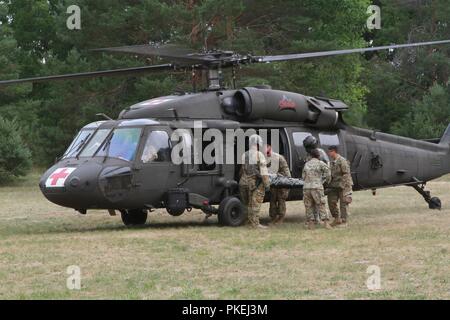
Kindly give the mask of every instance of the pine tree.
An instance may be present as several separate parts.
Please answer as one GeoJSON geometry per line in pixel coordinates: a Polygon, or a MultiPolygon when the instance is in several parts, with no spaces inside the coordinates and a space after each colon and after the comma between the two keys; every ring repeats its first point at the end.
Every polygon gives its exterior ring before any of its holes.
{"type": "Polygon", "coordinates": [[[15,122],[6,120],[0,117],[0,185],[10,181],[15,177],[23,176],[28,172],[31,166],[31,154],[28,148],[24,144],[20,135],[19,127],[15,122]]]}

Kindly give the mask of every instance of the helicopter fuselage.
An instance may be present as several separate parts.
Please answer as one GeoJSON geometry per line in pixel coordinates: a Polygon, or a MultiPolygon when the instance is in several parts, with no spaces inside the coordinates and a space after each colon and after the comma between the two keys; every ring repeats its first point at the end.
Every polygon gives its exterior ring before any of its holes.
{"type": "MultiPolygon", "coordinates": [[[[403,185],[418,186],[450,172],[450,129],[440,139],[421,141],[349,126],[343,121],[342,114],[347,108],[341,101],[309,97],[294,93],[272,90],[265,88],[247,88],[240,90],[218,91],[157,98],[143,102],[123,111],[117,120],[96,122],[83,128],[62,158],[43,175],[40,182],[40,188],[47,199],[61,206],[73,208],[83,213],[90,209],[108,209],[113,210],[166,208],[174,215],[192,207],[210,211],[226,197],[238,194],[237,185],[240,167],[237,161],[233,163],[199,163],[179,164],[173,161],[174,133],[183,130],[182,138],[177,134],[178,141],[187,149],[194,150],[196,129],[203,133],[209,129],[224,133],[223,145],[235,145],[237,141],[226,141],[226,130],[278,131],[279,152],[285,156],[289,164],[293,177],[300,177],[307,154],[302,141],[309,135],[315,136],[323,149],[333,145],[338,146],[339,152],[350,161],[355,191],[403,185]]],[[[302,189],[292,189],[288,200],[302,200],[302,189]]],[[[208,147],[209,143],[200,143],[201,153],[208,147]]],[[[236,151],[232,158],[236,160],[241,156],[236,151]]]]}

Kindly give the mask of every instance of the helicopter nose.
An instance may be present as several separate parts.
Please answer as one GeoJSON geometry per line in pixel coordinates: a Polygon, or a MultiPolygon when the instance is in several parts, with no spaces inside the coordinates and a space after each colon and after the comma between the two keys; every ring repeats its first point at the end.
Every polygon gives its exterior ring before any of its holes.
{"type": "Polygon", "coordinates": [[[39,185],[42,192],[48,200],[58,205],[71,208],[78,209],[94,208],[101,203],[102,197],[97,187],[97,179],[102,169],[101,165],[97,163],[85,163],[78,165],[70,166],[56,165],[48,170],[41,178],[39,185]]]}

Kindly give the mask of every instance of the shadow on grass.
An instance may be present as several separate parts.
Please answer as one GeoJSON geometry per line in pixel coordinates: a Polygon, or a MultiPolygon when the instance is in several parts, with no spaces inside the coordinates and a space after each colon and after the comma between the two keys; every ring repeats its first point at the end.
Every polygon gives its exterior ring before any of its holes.
{"type": "MultiPolygon", "coordinates": [[[[57,234],[88,233],[94,234],[104,232],[119,231],[158,230],[167,230],[188,229],[192,228],[201,229],[234,230],[248,227],[244,226],[234,227],[223,226],[221,225],[215,220],[201,221],[184,220],[172,221],[168,221],[148,222],[144,225],[136,226],[129,226],[114,224],[106,224],[95,226],[87,226],[71,224],[65,222],[62,224],[52,224],[45,226],[43,221],[39,225],[19,227],[15,229],[14,228],[10,228],[8,233],[12,235],[34,235],[57,234]]],[[[297,225],[300,223],[304,223],[305,219],[303,216],[290,216],[285,219],[282,225],[273,226],[270,228],[280,228],[292,225],[297,225]]],[[[261,223],[265,225],[269,224],[270,218],[261,218],[261,223]]]]}

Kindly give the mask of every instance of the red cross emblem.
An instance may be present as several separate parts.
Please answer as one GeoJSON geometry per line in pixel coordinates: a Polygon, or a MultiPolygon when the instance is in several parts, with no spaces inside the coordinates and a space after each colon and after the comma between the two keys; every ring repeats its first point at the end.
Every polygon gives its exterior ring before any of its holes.
{"type": "Polygon", "coordinates": [[[76,168],[62,168],[55,170],[49,177],[46,182],[46,187],[54,188],[55,187],[64,187],[64,184],[66,180],[75,169],[76,168]]]}

